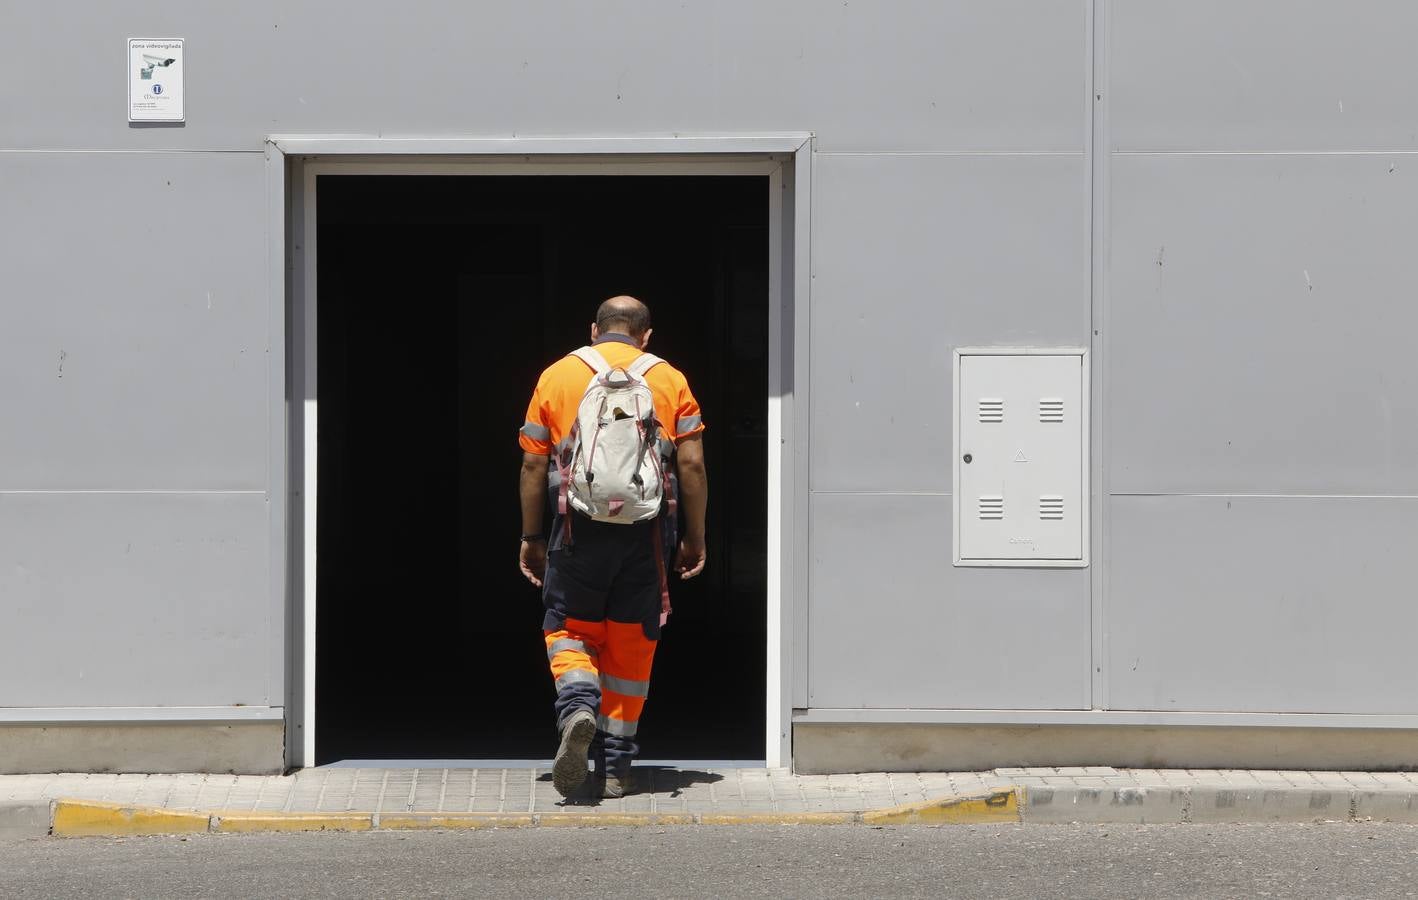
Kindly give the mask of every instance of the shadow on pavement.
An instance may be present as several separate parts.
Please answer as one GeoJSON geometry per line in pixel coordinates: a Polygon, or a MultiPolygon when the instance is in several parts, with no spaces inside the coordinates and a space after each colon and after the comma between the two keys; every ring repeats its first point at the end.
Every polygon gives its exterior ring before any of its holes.
{"type": "MultiPolygon", "coordinates": [[[[679,797],[682,791],[698,784],[718,783],[724,779],[723,774],[690,769],[684,769],[668,766],[646,765],[633,767],[632,772],[634,788],[633,796],[653,794],[673,799],[679,797]]],[[[600,781],[593,771],[578,791],[558,804],[564,807],[574,806],[593,807],[600,805],[600,781]]],[[[552,773],[546,772],[537,776],[537,781],[545,783],[552,781],[552,773]]]]}

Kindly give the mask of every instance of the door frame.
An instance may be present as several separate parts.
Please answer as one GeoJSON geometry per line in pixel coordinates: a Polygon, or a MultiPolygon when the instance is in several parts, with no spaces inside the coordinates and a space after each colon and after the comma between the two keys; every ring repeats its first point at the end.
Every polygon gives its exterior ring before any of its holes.
{"type": "Polygon", "coordinates": [[[269,231],[270,424],[269,470],[272,678],[272,696],[285,696],[286,762],[292,768],[315,765],[316,503],[317,499],[316,180],[320,174],[431,175],[766,175],[769,179],[770,278],[768,403],[767,676],[764,757],[769,768],[791,765],[791,712],[807,706],[808,379],[812,134],[794,133],[777,135],[526,138],[392,138],[324,136],[270,136],[265,142],[269,231]]]}

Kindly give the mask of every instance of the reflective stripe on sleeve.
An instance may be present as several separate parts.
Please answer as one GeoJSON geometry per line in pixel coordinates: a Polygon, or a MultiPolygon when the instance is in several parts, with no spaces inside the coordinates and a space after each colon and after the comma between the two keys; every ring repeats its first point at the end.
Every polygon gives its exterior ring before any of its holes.
{"type": "Polygon", "coordinates": [[[529,421],[524,424],[520,430],[520,434],[537,441],[548,441],[551,435],[549,430],[546,426],[529,421]]]}
{"type": "Polygon", "coordinates": [[[702,417],[698,415],[682,417],[678,419],[676,428],[677,434],[683,435],[699,427],[702,422],[702,417]]]}

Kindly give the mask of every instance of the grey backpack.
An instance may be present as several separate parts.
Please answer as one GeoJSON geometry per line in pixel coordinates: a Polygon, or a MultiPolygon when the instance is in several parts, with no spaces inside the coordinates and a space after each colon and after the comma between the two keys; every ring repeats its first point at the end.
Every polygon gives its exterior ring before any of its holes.
{"type": "Polygon", "coordinates": [[[669,493],[668,472],[660,453],[660,425],[655,415],[652,392],[645,380],[646,372],[663,361],[652,354],[643,354],[628,367],[611,367],[594,347],[584,347],[573,352],[593,371],[580,403],[570,437],[569,463],[557,455],[560,472],[560,512],[575,510],[597,521],[628,524],[656,517],[669,493]]]}

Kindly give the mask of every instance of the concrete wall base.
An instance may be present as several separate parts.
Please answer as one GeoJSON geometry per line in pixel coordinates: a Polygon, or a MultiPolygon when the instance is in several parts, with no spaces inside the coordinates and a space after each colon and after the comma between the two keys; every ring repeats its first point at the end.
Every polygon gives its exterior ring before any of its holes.
{"type": "Polygon", "coordinates": [[[1135,768],[1212,768],[1317,770],[1410,770],[1418,768],[1418,730],[1211,726],[1026,726],[1021,725],[879,724],[796,724],[793,731],[794,770],[802,775],[878,771],[978,771],[1004,767],[1057,766],[1109,766],[1135,768]]]}
{"type": "Polygon", "coordinates": [[[284,769],[284,723],[267,721],[223,724],[163,722],[155,723],[0,724],[0,774],[83,772],[280,774],[284,769]]]}

